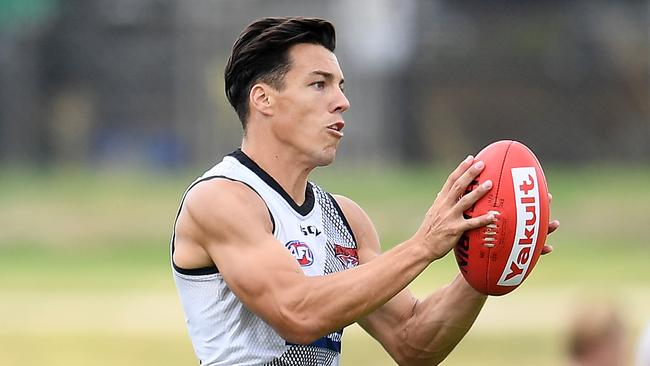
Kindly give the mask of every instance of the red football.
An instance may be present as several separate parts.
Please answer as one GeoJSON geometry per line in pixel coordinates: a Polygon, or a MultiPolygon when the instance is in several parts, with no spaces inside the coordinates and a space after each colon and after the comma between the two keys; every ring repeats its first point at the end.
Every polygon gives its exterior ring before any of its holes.
{"type": "Polygon", "coordinates": [[[495,213],[497,219],[496,224],[465,232],[454,249],[457,262],[464,277],[473,288],[482,293],[490,295],[501,295],[509,293],[520,285],[527,277],[535,266],[546,240],[549,220],[549,204],[547,184],[541,165],[531,150],[519,142],[506,140],[490,144],[477,154],[476,159],[484,161],[486,167],[477,178],[468,188],[466,194],[488,179],[492,180],[493,188],[465,213],[466,218],[479,216],[491,211],[495,213]]]}

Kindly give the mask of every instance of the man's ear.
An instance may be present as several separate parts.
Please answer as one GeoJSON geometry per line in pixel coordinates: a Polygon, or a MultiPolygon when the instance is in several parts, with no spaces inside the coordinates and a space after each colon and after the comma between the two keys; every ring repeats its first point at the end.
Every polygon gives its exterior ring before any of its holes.
{"type": "Polygon", "coordinates": [[[251,108],[266,116],[270,116],[273,114],[272,105],[272,96],[270,92],[270,85],[259,83],[252,86],[250,91],[249,98],[251,108]]]}

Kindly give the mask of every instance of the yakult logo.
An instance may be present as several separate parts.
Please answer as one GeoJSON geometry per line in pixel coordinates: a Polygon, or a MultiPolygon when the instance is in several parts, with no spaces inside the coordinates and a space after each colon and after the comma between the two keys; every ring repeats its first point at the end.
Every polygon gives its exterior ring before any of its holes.
{"type": "Polygon", "coordinates": [[[533,167],[525,167],[521,168],[511,168],[514,189],[517,217],[517,221],[515,238],[509,258],[505,268],[497,284],[503,286],[517,286],[522,282],[529,268],[537,240],[539,227],[539,216],[540,212],[539,199],[539,189],[536,172],[533,167]]]}

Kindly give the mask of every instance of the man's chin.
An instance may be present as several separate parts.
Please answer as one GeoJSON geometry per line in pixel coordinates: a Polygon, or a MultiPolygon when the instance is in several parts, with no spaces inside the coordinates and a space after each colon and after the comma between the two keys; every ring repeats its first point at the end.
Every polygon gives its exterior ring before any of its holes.
{"type": "Polygon", "coordinates": [[[325,151],[319,158],[316,165],[319,167],[324,167],[330,165],[335,161],[336,155],[336,150],[332,151],[325,151]]]}

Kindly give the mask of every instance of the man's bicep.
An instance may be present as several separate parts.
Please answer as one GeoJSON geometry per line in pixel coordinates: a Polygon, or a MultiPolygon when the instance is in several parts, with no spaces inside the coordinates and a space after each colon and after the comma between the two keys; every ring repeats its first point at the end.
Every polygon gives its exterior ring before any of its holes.
{"type": "Polygon", "coordinates": [[[282,292],[303,280],[305,276],[293,257],[289,253],[272,235],[267,234],[256,237],[249,233],[243,236],[253,240],[244,240],[240,237],[234,235],[232,240],[216,242],[208,246],[207,250],[211,257],[218,258],[216,262],[220,272],[229,287],[243,304],[272,324],[274,320],[268,318],[278,315],[271,311],[279,305],[273,306],[276,301],[283,298],[282,292]]]}
{"type": "Polygon", "coordinates": [[[265,204],[254,191],[240,183],[234,182],[219,182],[210,186],[203,187],[187,199],[187,210],[196,224],[196,240],[207,253],[217,267],[229,287],[242,303],[272,325],[279,320],[275,319],[278,315],[275,311],[278,307],[273,304],[283,297],[281,292],[304,279],[304,274],[292,256],[271,233],[269,212],[265,204]]]}

